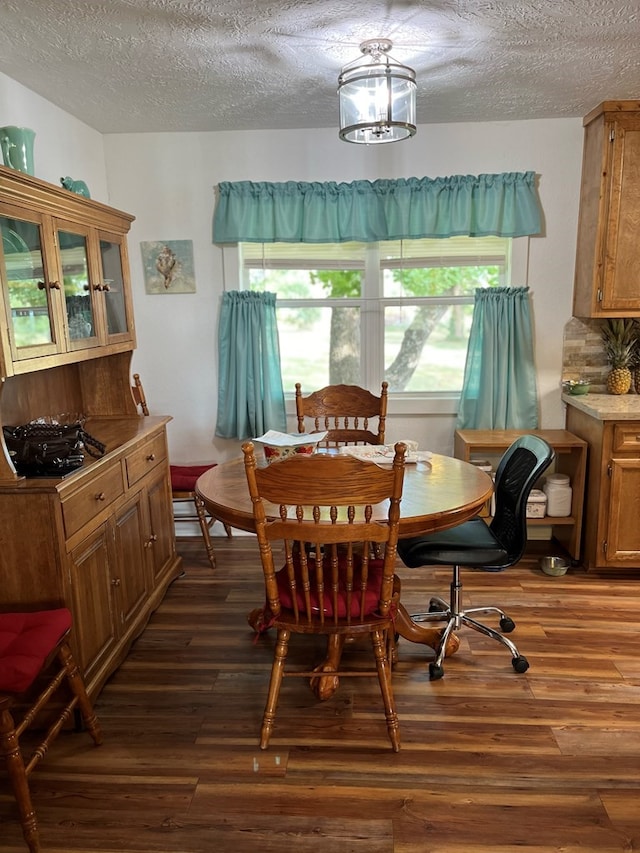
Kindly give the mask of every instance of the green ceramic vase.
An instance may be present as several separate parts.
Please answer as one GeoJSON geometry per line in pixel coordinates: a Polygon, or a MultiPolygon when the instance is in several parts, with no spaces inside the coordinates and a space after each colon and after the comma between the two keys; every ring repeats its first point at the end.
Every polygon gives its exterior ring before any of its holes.
{"type": "Polygon", "coordinates": [[[28,128],[12,126],[0,127],[0,145],[5,166],[25,173],[34,176],[34,161],[33,152],[35,132],[28,128]]]}

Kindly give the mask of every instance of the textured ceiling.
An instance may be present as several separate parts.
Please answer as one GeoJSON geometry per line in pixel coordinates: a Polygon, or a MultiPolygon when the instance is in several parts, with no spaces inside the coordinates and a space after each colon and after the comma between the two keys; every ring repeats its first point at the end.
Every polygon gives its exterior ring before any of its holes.
{"type": "MultiPolygon", "coordinates": [[[[602,100],[640,98],[640,6],[637,0],[439,0],[415,3],[399,0],[160,0],[0,0],[0,70],[101,132],[201,131],[330,127],[337,125],[337,77],[341,67],[359,56],[360,41],[384,37],[393,40],[392,57],[415,68],[418,78],[418,123],[498,120],[582,116],[602,100]]],[[[11,116],[0,116],[1,123],[11,122],[11,116]]]]}

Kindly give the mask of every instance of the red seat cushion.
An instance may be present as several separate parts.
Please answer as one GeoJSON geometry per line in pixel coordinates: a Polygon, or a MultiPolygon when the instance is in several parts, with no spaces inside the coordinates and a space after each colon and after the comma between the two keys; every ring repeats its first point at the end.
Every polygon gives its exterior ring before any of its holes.
{"type": "Polygon", "coordinates": [[[70,611],[64,607],[59,609],[26,613],[0,613],[0,692],[21,693],[27,690],[40,672],[47,658],[57,645],[60,639],[71,626],[72,622],[70,611]]]}
{"type": "MultiPolygon", "coordinates": [[[[365,596],[364,616],[375,614],[378,610],[384,562],[379,559],[370,560],[365,596]]],[[[337,609],[339,618],[345,618],[347,614],[347,594],[344,573],[346,569],[346,557],[340,554],[338,563],[340,570],[337,609]]],[[[360,590],[361,577],[360,570],[360,559],[356,556],[355,563],[350,612],[351,618],[359,618],[361,597],[360,590]]],[[[293,602],[288,581],[287,569],[285,565],[276,575],[281,606],[291,611],[293,602]]],[[[329,589],[330,565],[329,558],[325,556],[324,565],[324,579],[325,585],[323,607],[325,617],[333,617],[333,592],[329,589]]],[[[296,598],[300,613],[306,613],[299,558],[294,558],[294,567],[296,579],[296,598]]],[[[320,613],[319,599],[315,587],[315,561],[309,558],[309,570],[311,578],[311,608],[313,616],[320,613]]]]}
{"type": "Polygon", "coordinates": [[[171,485],[173,491],[194,491],[197,479],[204,473],[214,467],[218,463],[211,463],[203,465],[178,466],[170,465],[171,485]]]}

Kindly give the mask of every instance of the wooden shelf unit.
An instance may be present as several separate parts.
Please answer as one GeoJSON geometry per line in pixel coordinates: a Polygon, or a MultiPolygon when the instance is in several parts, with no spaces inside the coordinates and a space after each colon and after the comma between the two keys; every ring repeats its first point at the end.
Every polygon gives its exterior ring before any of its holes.
{"type": "Polygon", "coordinates": [[[454,438],[454,455],[458,458],[469,462],[473,458],[488,458],[496,466],[501,456],[518,437],[525,434],[538,435],[549,443],[556,453],[553,471],[569,475],[572,488],[572,500],[571,515],[567,517],[548,517],[527,520],[531,526],[550,526],[553,537],[568,553],[574,561],[579,561],[581,556],[581,541],[588,442],[565,430],[456,430],[454,438]]]}

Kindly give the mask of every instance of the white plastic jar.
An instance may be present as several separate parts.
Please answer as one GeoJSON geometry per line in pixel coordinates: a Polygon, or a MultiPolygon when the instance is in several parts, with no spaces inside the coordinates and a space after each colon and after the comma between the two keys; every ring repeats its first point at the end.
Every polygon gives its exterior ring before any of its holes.
{"type": "Polygon", "coordinates": [[[547,515],[551,517],[566,517],[571,515],[572,495],[572,489],[569,476],[564,474],[556,473],[547,476],[544,483],[543,490],[547,496],[547,515]]]}
{"type": "MultiPolygon", "coordinates": [[[[495,481],[491,463],[489,460],[473,458],[469,460],[471,464],[488,474],[495,481]]],[[[486,518],[495,514],[495,500],[493,494],[492,497],[480,511],[478,514],[480,518],[486,518]]]]}

